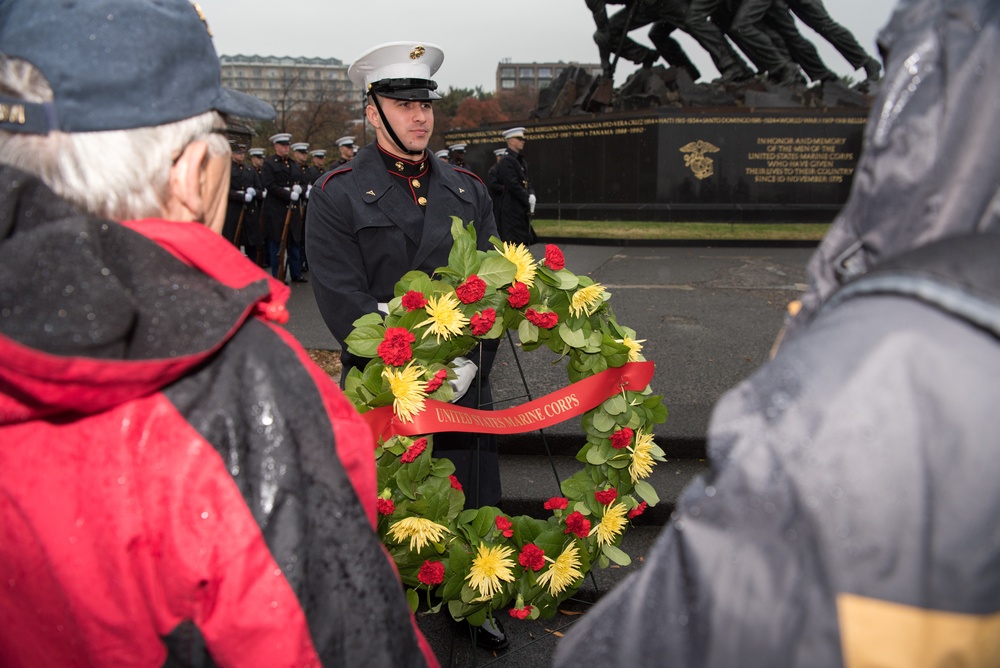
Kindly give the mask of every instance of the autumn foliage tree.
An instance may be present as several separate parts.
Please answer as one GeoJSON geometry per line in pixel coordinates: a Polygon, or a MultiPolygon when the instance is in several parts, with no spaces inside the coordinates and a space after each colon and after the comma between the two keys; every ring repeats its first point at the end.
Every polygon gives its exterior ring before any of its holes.
{"type": "Polygon", "coordinates": [[[449,130],[466,129],[476,128],[488,123],[509,120],[509,117],[501,109],[496,98],[480,99],[469,97],[462,101],[451,120],[449,130]]]}
{"type": "Polygon", "coordinates": [[[499,92],[496,97],[500,109],[506,116],[505,120],[527,120],[530,116],[530,112],[537,107],[538,99],[538,93],[534,88],[527,86],[519,86],[513,90],[499,92]]]}

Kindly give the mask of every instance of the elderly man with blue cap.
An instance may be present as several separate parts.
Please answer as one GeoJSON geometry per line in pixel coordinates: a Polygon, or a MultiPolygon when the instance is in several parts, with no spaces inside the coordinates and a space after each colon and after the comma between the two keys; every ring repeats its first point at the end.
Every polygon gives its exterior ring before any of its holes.
{"type": "Polygon", "coordinates": [[[286,332],[288,288],[270,277],[222,237],[229,187],[228,116],[267,120],[275,115],[268,104],[220,86],[220,64],[204,17],[188,0],[0,0],[0,360],[0,566],[5,590],[0,599],[0,666],[437,666],[413,621],[399,580],[375,533],[375,474],[369,430],[337,387],[286,332]]]}
{"type": "MultiPolygon", "coordinates": [[[[480,250],[492,248],[488,238],[497,235],[490,198],[483,182],[473,173],[437,159],[426,149],[434,131],[433,101],[441,98],[432,77],[442,64],[444,54],[437,45],[415,42],[392,42],[375,47],[356,59],[347,71],[353,83],[367,92],[366,119],[375,129],[377,141],[363,147],[352,161],[337,167],[319,181],[313,189],[309,208],[307,246],[317,303],[327,325],[343,347],[344,379],[351,368],[363,368],[367,362],[348,353],[344,342],[359,317],[376,312],[393,298],[394,286],[405,273],[416,269],[430,274],[447,264],[453,241],[450,233],[453,215],[475,226],[480,250]]],[[[452,460],[470,507],[498,504],[501,497],[496,438],[464,434],[435,434],[434,454],[452,460]]],[[[489,405],[492,400],[488,379],[496,344],[470,355],[475,361],[456,359],[456,393],[461,406],[489,405]],[[474,389],[477,365],[483,382],[480,397],[474,389]]],[[[507,645],[504,636],[480,631],[480,643],[497,648],[507,645]]]]}

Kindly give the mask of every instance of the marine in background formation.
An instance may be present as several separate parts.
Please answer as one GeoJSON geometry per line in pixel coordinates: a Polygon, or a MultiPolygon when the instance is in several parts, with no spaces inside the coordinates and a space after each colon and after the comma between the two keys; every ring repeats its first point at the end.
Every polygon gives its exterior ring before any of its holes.
{"type": "Polygon", "coordinates": [[[283,233],[286,241],[287,265],[293,282],[308,282],[302,273],[301,245],[304,235],[304,225],[301,213],[300,201],[304,192],[302,171],[296,161],[290,157],[291,134],[287,133],[278,133],[269,137],[275,154],[265,160],[262,170],[262,184],[267,192],[263,207],[264,229],[272,275],[278,276],[283,233]]]}
{"type": "Polygon", "coordinates": [[[355,138],[352,136],[345,136],[336,140],[336,144],[338,148],[339,157],[334,166],[342,165],[354,159],[356,153],[354,144],[355,138]]]}
{"type": "Polygon", "coordinates": [[[526,140],[524,127],[516,127],[504,131],[502,135],[507,144],[507,148],[497,164],[497,178],[503,189],[500,207],[501,215],[499,224],[500,238],[509,242],[530,245],[537,239],[531,224],[536,202],[536,195],[529,179],[526,160],[523,155],[526,140]]]}
{"type": "Polygon", "coordinates": [[[466,143],[457,143],[449,146],[448,149],[448,163],[458,167],[465,167],[465,159],[466,143]]]}
{"type": "Polygon", "coordinates": [[[251,148],[248,152],[251,165],[261,189],[259,206],[257,206],[252,219],[247,224],[245,221],[245,247],[247,256],[253,260],[261,267],[270,267],[263,225],[263,201],[267,194],[263,186],[262,173],[265,156],[265,148],[251,148]]]}
{"type": "Polygon", "coordinates": [[[225,225],[223,229],[223,236],[238,248],[244,247],[247,255],[256,261],[256,246],[248,241],[257,239],[252,230],[259,219],[259,207],[263,200],[263,190],[257,171],[251,166],[245,164],[247,144],[243,138],[230,139],[230,144],[232,156],[230,168],[230,181],[225,225]]]}

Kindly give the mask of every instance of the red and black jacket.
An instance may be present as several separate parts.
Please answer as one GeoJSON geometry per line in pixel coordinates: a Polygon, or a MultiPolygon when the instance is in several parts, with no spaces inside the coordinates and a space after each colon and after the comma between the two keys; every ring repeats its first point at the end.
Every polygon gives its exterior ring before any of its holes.
{"type": "Polygon", "coordinates": [[[0,666],[166,665],[355,666],[437,665],[407,608],[400,583],[374,532],[375,478],[369,431],[337,388],[281,326],[288,288],[270,279],[220,237],[199,225],[146,220],[120,224],[89,218],[56,197],[37,180],[8,168],[0,168],[0,465],[0,560],[4,591],[0,599],[0,666]]]}

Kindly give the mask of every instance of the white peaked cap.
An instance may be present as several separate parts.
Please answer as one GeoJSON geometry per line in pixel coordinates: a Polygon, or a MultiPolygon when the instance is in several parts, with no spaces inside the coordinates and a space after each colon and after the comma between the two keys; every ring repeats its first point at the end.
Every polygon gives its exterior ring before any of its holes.
{"type": "Polygon", "coordinates": [[[374,47],[357,58],[348,68],[348,75],[353,83],[367,91],[373,84],[390,80],[400,80],[398,85],[387,84],[384,90],[377,89],[373,91],[384,96],[405,95],[404,99],[439,99],[438,95],[432,91],[437,87],[432,78],[443,62],[444,56],[442,49],[435,44],[407,41],[386,43],[374,47]],[[409,79],[408,85],[402,82],[409,79]]]}

